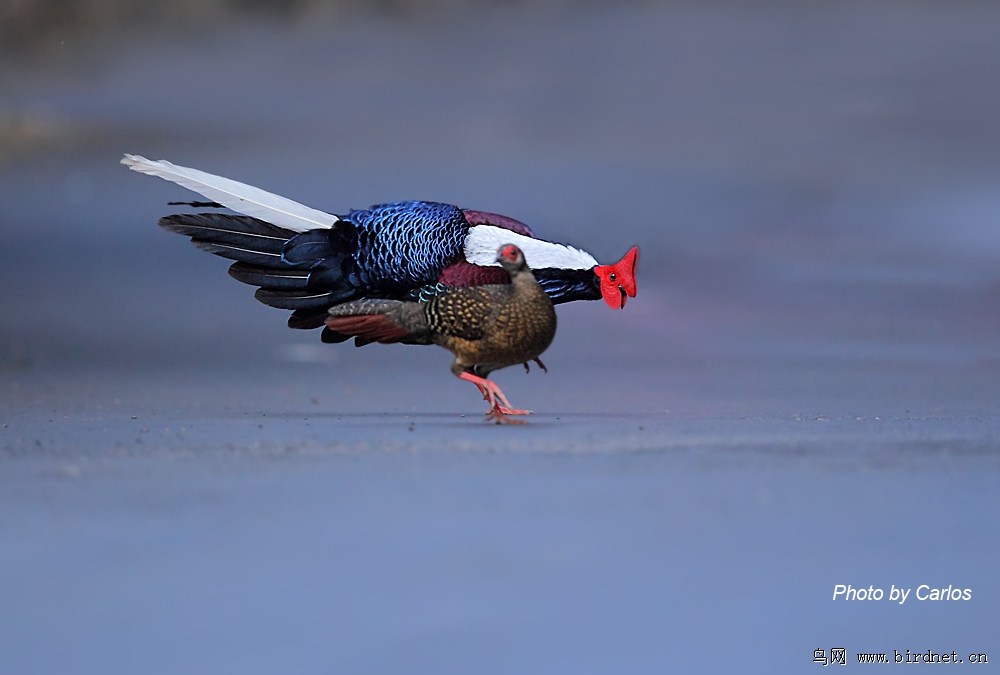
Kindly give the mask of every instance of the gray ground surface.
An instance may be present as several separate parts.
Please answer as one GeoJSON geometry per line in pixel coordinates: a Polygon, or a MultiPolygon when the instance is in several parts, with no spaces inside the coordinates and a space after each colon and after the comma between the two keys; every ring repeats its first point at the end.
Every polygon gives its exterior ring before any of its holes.
{"type": "Polygon", "coordinates": [[[177,35],[131,33],[102,48],[74,44],[43,58],[0,62],[0,647],[5,673],[405,672],[462,673],[803,672],[816,648],[869,652],[983,652],[1000,661],[998,583],[1000,328],[1000,88],[1000,9],[981,3],[719,3],[497,7],[428,16],[282,26],[242,23],[177,35]],[[560,306],[560,331],[545,359],[550,373],[503,371],[496,378],[515,404],[537,412],[525,428],[486,426],[475,389],[449,375],[449,354],[431,348],[323,346],[315,333],[297,333],[225,273],[225,264],[153,225],[185,191],[117,166],[121,152],[134,152],[238,178],[333,212],[394,199],[427,198],[506,213],[611,263],[639,243],[639,296],[618,313],[597,302],[560,306]],[[968,602],[832,602],[837,585],[972,588],[968,602]]]}

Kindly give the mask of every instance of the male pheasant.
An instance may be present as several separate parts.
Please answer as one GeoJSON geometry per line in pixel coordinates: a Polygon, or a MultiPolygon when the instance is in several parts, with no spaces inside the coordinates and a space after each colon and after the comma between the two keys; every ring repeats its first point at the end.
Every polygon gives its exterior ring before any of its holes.
{"type": "Polygon", "coordinates": [[[336,216],[238,182],[193,169],[127,154],[121,162],[131,169],[175,182],[213,201],[179,203],[197,207],[225,207],[244,215],[209,212],[172,215],[160,219],[160,227],[189,237],[200,249],[235,261],[229,269],[230,276],[257,287],[256,298],[267,305],[294,311],[287,322],[290,327],[306,329],[323,327],[331,307],[361,299],[422,300],[452,288],[510,283],[510,278],[495,260],[497,247],[509,243],[519,246],[538,283],[555,304],[576,300],[604,299],[613,309],[624,308],[627,298],[636,295],[635,268],[639,250],[634,246],[616,265],[601,265],[587,252],[569,246],[538,239],[527,225],[511,218],[435,202],[415,201],[388,203],[336,216]]]}
{"type": "Polygon", "coordinates": [[[424,344],[437,344],[456,354],[451,369],[457,377],[475,383],[490,405],[487,418],[497,422],[520,423],[507,416],[527,414],[531,411],[513,409],[500,388],[487,377],[492,371],[533,360],[543,367],[539,357],[551,343],[556,331],[556,316],[552,300],[537,282],[519,247],[508,244],[500,247],[496,259],[510,279],[510,284],[495,284],[446,290],[423,302],[411,302],[387,299],[361,299],[331,307],[324,332],[346,338],[352,336],[365,342],[424,344]]]}

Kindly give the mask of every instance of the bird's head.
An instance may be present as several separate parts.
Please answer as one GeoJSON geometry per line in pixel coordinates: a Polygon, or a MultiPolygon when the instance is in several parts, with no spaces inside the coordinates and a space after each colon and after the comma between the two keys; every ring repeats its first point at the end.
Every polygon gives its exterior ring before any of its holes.
{"type": "Polygon", "coordinates": [[[527,265],[523,253],[520,248],[512,244],[506,244],[499,247],[496,259],[505,270],[512,275],[516,272],[527,269],[527,265]]]}
{"type": "Polygon", "coordinates": [[[638,257],[638,247],[632,247],[620,261],[613,265],[599,265],[594,268],[594,272],[599,277],[602,296],[607,304],[613,309],[625,308],[627,297],[635,297],[636,291],[635,269],[638,257]]]}

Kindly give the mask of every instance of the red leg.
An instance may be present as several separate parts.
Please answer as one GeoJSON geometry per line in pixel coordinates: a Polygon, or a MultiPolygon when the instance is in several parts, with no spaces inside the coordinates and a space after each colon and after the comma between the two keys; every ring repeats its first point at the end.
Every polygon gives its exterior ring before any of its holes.
{"type": "Polygon", "coordinates": [[[488,419],[494,419],[500,422],[511,422],[518,423],[518,421],[507,419],[506,415],[527,415],[532,411],[512,409],[509,402],[503,392],[494,382],[467,372],[463,372],[458,375],[461,379],[469,381],[475,384],[483,394],[485,399],[489,402],[491,407],[488,413],[488,419]]]}

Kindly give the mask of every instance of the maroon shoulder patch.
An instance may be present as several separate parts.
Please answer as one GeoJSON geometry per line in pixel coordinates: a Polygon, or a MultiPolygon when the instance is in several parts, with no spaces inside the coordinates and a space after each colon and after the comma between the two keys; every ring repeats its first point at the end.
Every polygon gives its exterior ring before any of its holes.
{"type": "Polygon", "coordinates": [[[519,234],[533,238],[536,238],[533,232],[529,226],[517,220],[502,215],[485,212],[470,210],[464,210],[463,213],[470,225],[490,225],[507,229],[519,234]]]}
{"type": "Polygon", "coordinates": [[[505,284],[510,283],[510,276],[502,267],[486,266],[480,266],[467,262],[464,258],[446,267],[438,278],[438,282],[449,286],[460,287],[466,287],[493,284],[505,284]]]}

